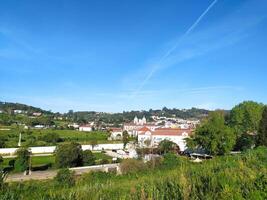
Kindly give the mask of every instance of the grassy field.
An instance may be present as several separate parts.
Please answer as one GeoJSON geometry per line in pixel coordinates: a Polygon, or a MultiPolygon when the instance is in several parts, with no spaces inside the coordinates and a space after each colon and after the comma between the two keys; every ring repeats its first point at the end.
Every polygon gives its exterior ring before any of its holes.
{"type": "MultiPolygon", "coordinates": [[[[73,141],[78,142],[82,144],[90,144],[90,141],[95,140],[99,143],[109,143],[111,142],[107,140],[108,136],[107,132],[99,131],[86,132],[82,132],[75,130],[63,130],[43,129],[32,129],[28,130],[23,130],[22,133],[22,146],[44,146],[55,145],[55,143],[53,143],[45,141],[45,136],[48,134],[57,134],[64,142],[68,142],[73,141]]],[[[0,140],[4,140],[5,142],[5,147],[16,147],[18,143],[19,137],[19,130],[15,128],[9,127],[1,127],[6,129],[10,128],[10,130],[0,130],[0,140]]]]}
{"type": "MultiPolygon", "coordinates": [[[[54,169],[55,167],[55,156],[53,155],[49,156],[32,156],[31,159],[32,166],[42,165],[51,163],[51,168],[54,169]]],[[[95,152],[93,153],[96,158],[96,160],[101,160],[105,159],[110,161],[111,163],[112,157],[109,156],[104,154],[104,153],[99,152],[95,152]]],[[[10,160],[14,159],[16,158],[4,158],[3,164],[2,162],[3,167],[7,167],[10,160]]],[[[16,167],[13,172],[17,172],[16,167]]]]}

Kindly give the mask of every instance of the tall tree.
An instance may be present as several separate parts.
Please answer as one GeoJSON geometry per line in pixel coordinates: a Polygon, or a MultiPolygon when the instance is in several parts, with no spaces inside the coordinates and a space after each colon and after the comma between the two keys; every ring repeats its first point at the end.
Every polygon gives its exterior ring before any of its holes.
{"type": "Polygon", "coordinates": [[[129,135],[127,131],[123,131],[123,141],[124,149],[129,141],[129,135]]]}
{"type": "Polygon", "coordinates": [[[16,152],[17,157],[15,163],[17,169],[22,172],[27,170],[29,168],[30,162],[30,156],[31,152],[26,148],[19,148],[16,152]]]}
{"type": "Polygon", "coordinates": [[[257,139],[257,145],[262,145],[267,146],[267,106],[265,106],[262,114],[262,118],[260,122],[258,134],[257,139]]]}
{"type": "Polygon", "coordinates": [[[259,128],[259,124],[262,117],[263,106],[264,105],[259,103],[251,101],[246,101],[239,104],[232,109],[230,113],[229,122],[230,126],[234,128],[237,139],[235,150],[243,150],[248,149],[254,146],[256,142],[255,140],[255,136],[257,133],[259,128]]]}
{"type": "Polygon", "coordinates": [[[233,108],[230,113],[230,124],[235,130],[238,136],[239,136],[244,133],[251,133],[255,134],[258,130],[259,128],[259,124],[262,117],[263,108],[263,104],[251,101],[244,101],[233,108]]]}
{"type": "Polygon", "coordinates": [[[196,148],[196,147],[200,148],[204,148],[209,154],[216,155],[222,155],[231,151],[235,143],[235,135],[233,130],[229,127],[225,125],[225,123],[224,116],[222,112],[212,112],[209,116],[209,118],[196,128],[195,133],[189,144],[190,144],[196,148]]]}
{"type": "Polygon", "coordinates": [[[72,167],[81,166],[83,161],[82,154],[82,149],[80,144],[73,142],[71,143],[61,144],[57,146],[55,153],[55,158],[56,166],[60,168],[68,167],[72,167]]]}

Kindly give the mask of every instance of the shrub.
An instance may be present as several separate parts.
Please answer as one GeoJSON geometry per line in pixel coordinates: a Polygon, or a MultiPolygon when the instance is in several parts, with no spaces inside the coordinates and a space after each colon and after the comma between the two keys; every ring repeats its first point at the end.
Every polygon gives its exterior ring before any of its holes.
{"type": "Polygon", "coordinates": [[[11,159],[11,161],[10,159],[8,163],[9,165],[9,166],[14,168],[15,163],[15,159],[11,159]]]}
{"type": "Polygon", "coordinates": [[[122,161],[120,166],[121,170],[122,173],[125,174],[132,173],[136,173],[140,171],[142,171],[146,169],[146,165],[142,162],[144,161],[133,159],[126,159],[122,161]]]}
{"type": "Polygon", "coordinates": [[[55,182],[57,186],[70,187],[74,185],[75,184],[74,173],[75,172],[68,170],[70,169],[60,169],[57,173],[57,174],[54,179],[55,182]]]}
{"type": "Polygon", "coordinates": [[[19,148],[16,152],[17,157],[15,163],[17,169],[22,172],[28,169],[29,165],[30,157],[30,153],[28,149],[26,148],[19,148]]]}
{"type": "Polygon", "coordinates": [[[82,155],[83,165],[86,166],[94,165],[95,163],[95,159],[96,159],[93,153],[91,152],[93,151],[87,150],[86,150],[82,152],[82,155]]]}
{"type": "Polygon", "coordinates": [[[56,166],[60,168],[71,167],[82,166],[82,149],[80,144],[72,142],[72,143],[61,144],[57,146],[55,153],[55,160],[56,166]]]}

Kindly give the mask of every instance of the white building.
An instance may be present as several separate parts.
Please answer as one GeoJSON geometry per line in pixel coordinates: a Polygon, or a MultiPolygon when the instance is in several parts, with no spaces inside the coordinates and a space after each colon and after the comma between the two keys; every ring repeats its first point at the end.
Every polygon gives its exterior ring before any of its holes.
{"type": "Polygon", "coordinates": [[[157,146],[161,141],[165,140],[169,140],[175,143],[179,146],[180,150],[183,151],[186,149],[186,143],[185,139],[189,137],[192,133],[192,129],[182,129],[162,128],[158,128],[153,131],[148,129],[138,133],[138,142],[140,146],[146,146],[146,142],[144,141],[150,141],[152,147],[153,146],[157,146]]]}
{"type": "Polygon", "coordinates": [[[146,127],[150,129],[150,130],[154,130],[159,127],[159,126],[154,123],[147,123],[146,119],[144,116],[142,119],[138,119],[136,116],[133,121],[134,122],[128,123],[124,123],[123,128],[123,130],[126,130],[129,134],[129,135],[133,136],[137,136],[138,134],[138,130],[144,127],[146,127]]]}
{"type": "Polygon", "coordinates": [[[113,140],[121,140],[122,139],[123,131],[121,128],[110,128],[111,133],[110,138],[113,140]]]}
{"type": "Polygon", "coordinates": [[[92,126],[90,125],[83,125],[79,126],[79,131],[83,131],[88,132],[92,131],[92,126]]]}

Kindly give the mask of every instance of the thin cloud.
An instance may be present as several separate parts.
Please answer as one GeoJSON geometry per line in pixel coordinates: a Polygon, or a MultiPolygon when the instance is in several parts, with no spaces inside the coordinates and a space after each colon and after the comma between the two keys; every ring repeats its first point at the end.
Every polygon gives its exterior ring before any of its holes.
{"type": "Polygon", "coordinates": [[[219,0],[214,0],[206,9],[197,19],[189,28],[181,37],[176,44],[165,53],[160,59],[158,63],[159,64],[156,64],[145,78],[141,84],[137,89],[132,95],[132,98],[136,96],[137,94],[144,86],[150,79],[153,75],[158,69],[163,61],[170,56],[172,52],[176,49],[182,40],[194,30],[203,18],[209,11],[217,2],[219,0]]]}

